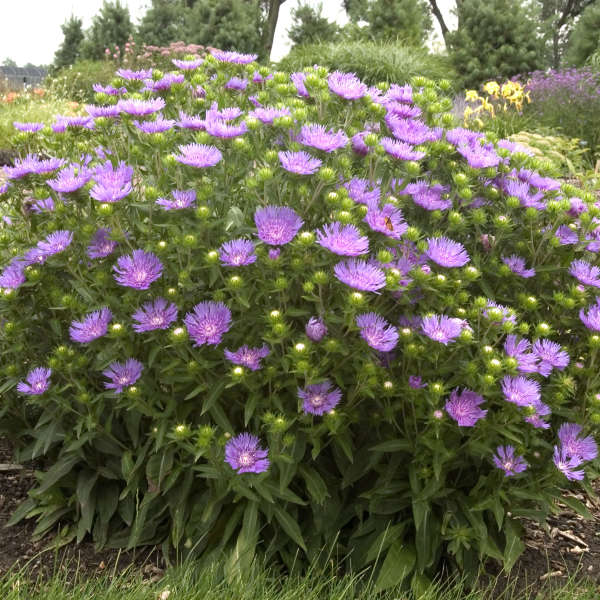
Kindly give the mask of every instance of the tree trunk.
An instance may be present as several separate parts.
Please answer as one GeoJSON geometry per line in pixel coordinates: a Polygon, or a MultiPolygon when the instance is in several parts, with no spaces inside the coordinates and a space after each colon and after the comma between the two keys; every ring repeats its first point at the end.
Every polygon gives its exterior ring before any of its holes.
{"type": "Polygon", "coordinates": [[[279,14],[279,7],[287,0],[268,0],[268,8],[267,19],[264,30],[262,43],[263,57],[268,60],[270,57],[277,23],[279,14]]]}
{"type": "Polygon", "coordinates": [[[447,35],[449,31],[442,14],[439,8],[436,0],[428,0],[433,14],[439,23],[446,47],[448,47],[447,39],[447,35]]]}

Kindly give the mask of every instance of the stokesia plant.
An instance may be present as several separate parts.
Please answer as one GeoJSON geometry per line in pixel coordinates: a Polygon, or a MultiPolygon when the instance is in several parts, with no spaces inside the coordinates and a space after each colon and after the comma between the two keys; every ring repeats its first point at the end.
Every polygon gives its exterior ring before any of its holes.
{"type": "MultiPolygon", "coordinates": [[[[39,537],[59,524],[59,541],[92,539],[99,545],[134,547],[153,543],[223,561],[227,572],[248,567],[257,552],[290,565],[306,565],[335,540],[336,550],[356,570],[377,563],[379,588],[433,576],[443,561],[470,573],[488,556],[512,566],[523,548],[519,517],[545,518],[569,480],[583,481],[597,450],[589,431],[600,421],[597,359],[600,337],[599,209],[590,198],[536,170],[538,162],[504,139],[494,145],[481,133],[452,127],[447,86],[416,77],[411,85],[368,88],[355,77],[316,68],[290,75],[257,66],[254,56],[214,51],[204,62],[189,59],[172,73],[120,69],[116,84],[99,92],[87,118],[59,118],[52,129],[19,127],[30,152],[5,169],[0,278],[1,430],[15,442],[20,460],[45,457],[48,467],[12,520],[35,516],[39,537]]],[[[585,506],[568,496],[562,500],[585,513],[585,506]]]]}

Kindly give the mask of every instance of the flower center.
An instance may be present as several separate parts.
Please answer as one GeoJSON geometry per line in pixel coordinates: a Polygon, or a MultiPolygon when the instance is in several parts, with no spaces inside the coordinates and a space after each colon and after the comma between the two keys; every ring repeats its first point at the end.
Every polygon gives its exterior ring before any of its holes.
{"type": "Polygon", "coordinates": [[[238,461],[241,466],[246,467],[252,465],[254,461],[253,458],[252,454],[248,452],[242,452],[239,456],[238,461]]]}
{"type": "Polygon", "coordinates": [[[314,406],[321,406],[325,401],[325,399],[324,395],[320,394],[315,394],[311,399],[311,404],[314,406]]]}

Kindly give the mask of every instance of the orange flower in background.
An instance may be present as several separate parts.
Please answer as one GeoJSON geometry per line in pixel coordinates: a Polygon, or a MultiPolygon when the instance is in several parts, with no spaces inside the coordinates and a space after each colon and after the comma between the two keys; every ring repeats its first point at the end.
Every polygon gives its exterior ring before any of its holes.
{"type": "Polygon", "coordinates": [[[33,94],[39,97],[44,97],[46,93],[46,90],[42,88],[34,88],[32,91],[33,94]]]}
{"type": "Polygon", "coordinates": [[[9,103],[11,103],[18,98],[20,94],[16,92],[10,92],[4,96],[4,102],[9,103]]]}

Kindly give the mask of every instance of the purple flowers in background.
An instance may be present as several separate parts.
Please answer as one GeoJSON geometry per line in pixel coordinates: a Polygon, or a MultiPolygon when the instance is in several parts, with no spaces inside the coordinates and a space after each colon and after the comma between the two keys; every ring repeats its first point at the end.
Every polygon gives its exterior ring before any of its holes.
{"type": "Polygon", "coordinates": [[[482,397],[471,390],[465,389],[459,393],[458,388],[453,390],[448,401],[445,403],[445,409],[449,416],[456,421],[459,426],[464,427],[469,427],[474,426],[477,421],[485,417],[487,410],[480,409],[479,406],[485,401],[482,397]]]}
{"type": "Polygon", "coordinates": [[[323,162],[319,159],[312,156],[309,153],[302,151],[296,152],[279,152],[278,155],[281,166],[286,170],[290,172],[302,175],[307,175],[314,174],[320,167],[323,162]]]}
{"type": "Polygon", "coordinates": [[[82,187],[91,179],[93,172],[85,166],[76,164],[72,164],[68,167],[60,171],[57,175],[55,179],[47,180],[47,184],[56,192],[67,193],[74,192],[82,187]]]}
{"type": "Polygon", "coordinates": [[[596,331],[600,331],[600,297],[596,297],[596,304],[589,306],[587,314],[582,308],[579,313],[579,317],[587,329],[590,329],[596,331]]]}
{"type": "Polygon", "coordinates": [[[246,54],[240,53],[233,51],[225,51],[214,49],[214,48],[210,50],[211,55],[218,60],[223,62],[227,62],[237,64],[248,64],[255,61],[259,56],[256,54],[246,54]]]}
{"type": "Polygon", "coordinates": [[[422,332],[428,337],[433,340],[446,345],[454,342],[457,337],[461,334],[462,330],[469,327],[465,320],[453,318],[443,315],[429,315],[422,318],[421,323],[422,332]]]}
{"type": "Polygon", "coordinates": [[[348,138],[342,130],[333,131],[333,129],[327,130],[324,125],[314,124],[311,124],[302,126],[298,140],[301,144],[315,148],[330,153],[345,146],[348,142],[348,138]]]}
{"type": "Polygon", "coordinates": [[[19,131],[32,133],[40,131],[44,127],[44,123],[30,122],[13,122],[13,127],[19,131]]]}
{"type": "Polygon", "coordinates": [[[118,394],[122,392],[124,388],[133,385],[139,378],[143,370],[143,364],[134,359],[129,359],[122,363],[114,362],[110,364],[108,368],[102,374],[110,380],[104,384],[106,389],[111,389],[118,394]]]}
{"type": "Polygon", "coordinates": [[[219,248],[219,256],[222,264],[228,266],[245,266],[256,262],[257,258],[255,251],[255,247],[252,241],[240,238],[226,242],[219,248]]]}
{"type": "Polygon", "coordinates": [[[190,336],[195,341],[195,346],[208,345],[218,345],[221,341],[224,334],[229,331],[232,317],[231,312],[227,306],[221,302],[205,301],[194,306],[193,311],[185,315],[184,322],[190,336]]]}
{"type": "Polygon", "coordinates": [[[176,122],[176,120],[166,119],[159,114],[156,119],[142,122],[135,120],[133,122],[134,126],[140,131],[147,134],[163,133],[173,128],[176,122]]]}
{"type": "Polygon", "coordinates": [[[399,336],[397,328],[391,325],[382,317],[374,312],[361,314],[356,317],[356,324],[361,331],[360,334],[370,347],[381,352],[388,352],[394,349],[397,345],[399,336]]]}
{"type": "Polygon", "coordinates": [[[561,350],[561,345],[546,339],[542,339],[534,342],[532,349],[532,353],[536,356],[539,361],[538,367],[538,371],[542,376],[547,377],[554,368],[562,371],[569,363],[569,356],[566,351],[561,350]]]}
{"type": "Polygon", "coordinates": [[[576,424],[564,423],[559,429],[558,435],[559,441],[558,445],[554,445],[553,461],[558,470],[562,472],[568,480],[581,480],[585,477],[583,469],[577,469],[585,462],[597,458],[597,447],[596,443],[591,436],[581,437],[582,427],[576,424]]]}
{"type": "Polygon", "coordinates": [[[306,325],[305,330],[306,335],[312,340],[318,342],[329,332],[322,318],[311,317],[306,325]]]}
{"type": "Polygon", "coordinates": [[[162,110],[166,105],[164,99],[160,98],[154,98],[149,100],[127,99],[120,99],[117,106],[122,113],[126,113],[135,116],[146,116],[162,110]]]}
{"type": "Polygon", "coordinates": [[[115,168],[110,161],[108,161],[94,170],[94,178],[96,183],[90,192],[90,196],[96,200],[105,203],[111,203],[116,202],[124,198],[132,192],[132,186],[133,168],[122,162],[115,168]]]}
{"type": "Polygon", "coordinates": [[[115,272],[115,279],[120,285],[142,290],[149,288],[150,284],[160,278],[164,267],[155,254],[138,249],[134,250],[132,254],[119,257],[116,265],[112,267],[115,272]]]}
{"type": "Polygon", "coordinates": [[[173,303],[169,303],[164,298],[160,297],[153,301],[144,303],[141,308],[132,315],[132,319],[137,322],[133,326],[134,330],[139,333],[160,329],[163,330],[168,328],[177,318],[177,306],[173,303]]]}
{"type": "Polygon", "coordinates": [[[108,257],[115,249],[119,243],[109,238],[111,230],[107,228],[100,228],[93,236],[90,244],[87,248],[87,256],[92,259],[108,257]]]}
{"type": "Polygon", "coordinates": [[[502,257],[502,261],[509,267],[512,272],[521,277],[525,278],[529,278],[535,276],[535,269],[525,269],[525,259],[514,254],[509,257],[502,257]]]}
{"type": "Polygon", "coordinates": [[[17,385],[17,391],[24,394],[31,395],[41,395],[49,389],[52,370],[49,368],[38,367],[29,372],[26,377],[26,381],[20,381],[17,385]]]}
{"type": "Polygon", "coordinates": [[[112,318],[112,312],[106,307],[87,315],[82,321],[73,321],[69,329],[70,338],[73,341],[81,343],[88,343],[105,335],[107,332],[108,325],[112,318]]]}
{"type": "Polygon", "coordinates": [[[283,245],[291,242],[303,224],[302,220],[293,209],[283,206],[269,206],[256,209],[254,219],[258,232],[258,237],[264,242],[270,245],[283,245]]]}
{"type": "Polygon", "coordinates": [[[375,292],[386,286],[386,280],[384,271],[375,264],[368,261],[356,259],[350,259],[336,264],[334,268],[334,273],[337,279],[348,286],[358,290],[375,292]]]}
{"type": "Polygon", "coordinates": [[[162,207],[165,211],[178,210],[193,207],[196,199],[196,192],[192,189],[187,190],[174,190],[171,192],[172,200],[167,198],[159,198],[156,200],[156,204],[162,207]]]}
{"type": "Polygon", "coordinates": [[[400,160],[411,161],[419,160],[425,156],[425,152],[419,151],[415,151],[412,145],[387,137],[381,138],[381,144],[385,151],[393,157],[400,160]]]}
{"type": "Polygon", "coordinates": [[[429,211],[440,210],[446,210],[452,207],[452,201],[448,199],[443,199],[441,196],[449,190],[445,187],[438,184],[431,186],[425,181],[408,184],[405,188],[405,193],[411,195],[414,203],[429,211]]]}
{"type": "Polygon", "coordinates": [[[328,76],[328,85],[330,90],[337,95],[348,100],[355,100],[361,98],[366,95],[368,89],[366,84],[362,83],[358,77],[352,73],[346,73],[338,71],[335,71],[328,76]]]}
{"type": "Polygon", "coordinates": [[[600,267],[591,264],[583,260],[575,260],[570,264],[569,273],[579,281],[584,284],[596,287],[600,287],[600,267]]]}
{"type": "Polygon", "coordinates": [[[303,401],[303,411],[308,414],[321,415],[332,410],[340,401],[342,396],[342,392],[339,388],[333,387],[330,381],[327,380],[319,384],[308,385],[304,390],[299,388],[298,393],[299,398],[303,401]]]}
{"type": "Polygon", "coordinates": [[[526,470],[528,466],[526,462],[522,456],[515,456],[515,448],[510,445],[505,446],[497,446],[496,453],[493,457],[493,460],[496,467],[504,471],[505,477],[513,476],[526,470]]]}
{"type": "Polygon", "coordinates": [[[338,221],[333,223],[324,225],[322,229],[317,231],[317,243],[323,247],[338,255],[349,256],[355,256],[367,253],[369,248],[369,241],[367,237],[363,236],[358,228],[353,225],[344,225],[338,221]]]}
{"type": "Polygon", "coordinates": [[[292,114],[288,108],[260,107],[248,113],[248,116],[253,117],[259,120],[263,123],[268,124],[272,124],[275,118],[286,116],[290,116],[292,114]]]}
{"type": "Polygon", "coordinates": [[[468,263],[470,259],[463,245],[446,237],[441,237],[437,238],[427,238],[428,248],[426,252],[427,256],[436,263],[441,266],[453,268],[454,267],[461,267],[468,263]]]}
{"type": "Polygon", "coordinates": [[[43,240],[37,243],[37,249],[42,252],[45,257],[60,253],[66,249],[71,244],[73,237],[73,233],[66,230],[60,230],[50,234],[43,240]]]}
{"type": "Polygon", "coordinates": [[[0,274],[0,288],[11,289],[16,289],[22,285],[26,280],[24,273],[25,265],[19,261],[17,262],[13,262],[6,266],[0,274]]]}
{"type": "Polygon", "coordinates": [[[193,143],[185,145],[180,145],[179,150],[181,154],[174,155],[175,160],[183,164],[199,168],[202,168],[214,166],[220,162],[222,158],[222,154],[219,149],[213,146],[193,143]]]}
{"type": "Polygon", "coordinates": [[[268,451],[260,447],[260,440],[255,436],[247,433],[243,433],[228,440],[225,446],[225,460],[238,474],[245,473],[260,473],[266,471],[269,466],[268,451]]]}
{"type": "Polygon", "coordinates": [[[19,179],[30,174],[44,174],[49,173],[59,168],[64,164],[64,160],[57,158],[40,159],[36,154],[29,154],[24,158],[17,158],[14,162],[14,167],[4,167],[4,172],[8,179],[19,179]]]}
{"type": "Polygon", "coordinates": [[[267,357],[270,353],[269,348],[265,345],[259,348],[251,348],[245,344],[235,352],[225,349],[224,354],[227,359],[234,364],[246,367],[253,371],[259,370],[262,366],[260,362],[263,358],[267,357]]]}

